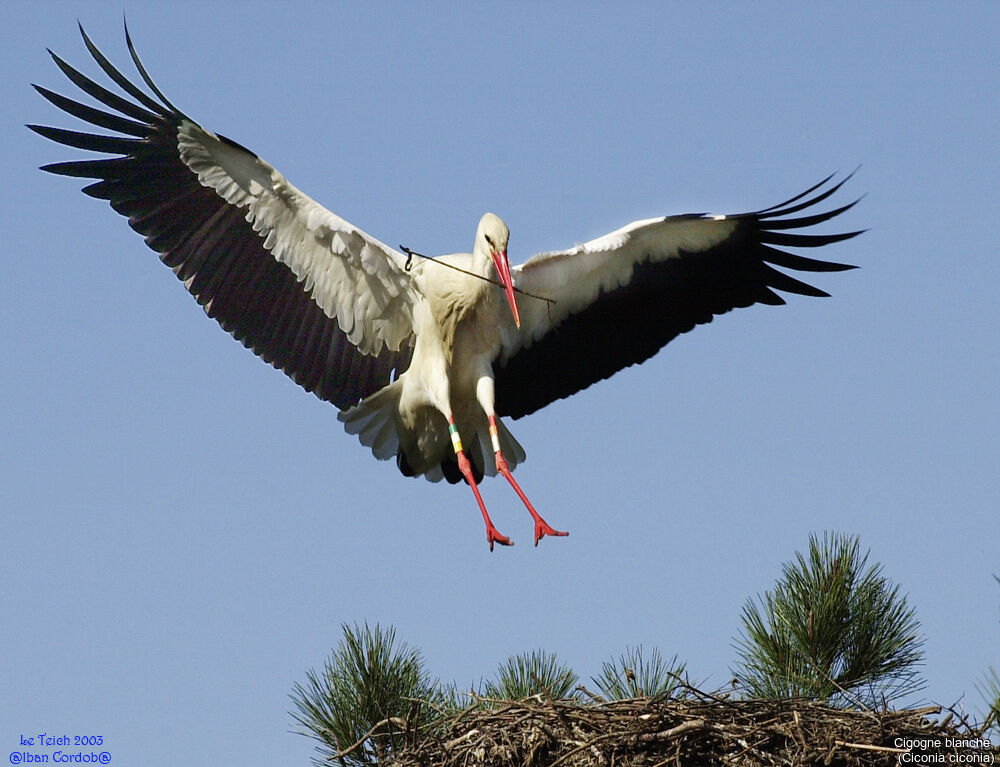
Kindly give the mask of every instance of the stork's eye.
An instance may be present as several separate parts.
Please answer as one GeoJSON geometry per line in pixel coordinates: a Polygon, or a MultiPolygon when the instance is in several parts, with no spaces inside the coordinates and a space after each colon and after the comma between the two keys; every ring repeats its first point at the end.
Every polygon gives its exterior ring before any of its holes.
{"type": "Polygon", "coordinates": [[[487,243],[491,247],[493,247],[493,242],[490,236],[488,235],[484,235],[485,239],[487,243]]]}

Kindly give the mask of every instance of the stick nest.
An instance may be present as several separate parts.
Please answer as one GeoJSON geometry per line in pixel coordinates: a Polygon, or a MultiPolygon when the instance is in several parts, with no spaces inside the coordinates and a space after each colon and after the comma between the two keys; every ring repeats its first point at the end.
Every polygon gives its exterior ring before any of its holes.
{"type": "Polygon", "coordinates": [[[941,713],[940,707],[882,712],[844,710],[811,701],[727,700],[713,695],[700,698],[658,701],[647,698],[589,703],[573,700],[481,701],[428,732],[410,732],[407,745],[385,762],[393,767],[469,767],[480,764],[495,767],[660,767],[690,765],[790,766],[795,765],[895,765],[912,761],[916,763],[995,763],[1000,757],[995,745],[968,742],[983,735],[962,718],[954,725],[951,714],[941,721],[930,721],[926,716],[941,713]],[[904,748],[901,738],[920,743],[904,748]],[[922,756],[941,753],[943,757],[922,756]]]}

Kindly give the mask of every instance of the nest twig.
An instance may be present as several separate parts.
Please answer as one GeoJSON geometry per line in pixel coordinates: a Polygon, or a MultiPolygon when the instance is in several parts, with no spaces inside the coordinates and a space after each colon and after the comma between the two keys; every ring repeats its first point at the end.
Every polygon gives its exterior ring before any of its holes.
{"type": "Polygon", "coordinates": [[[477,704],[440,724],[393,755],[387,763],[393,767],[598,767],[659,767],[708,764],[770,767],[808,765],[863,767],[867,765],[895,765],[911,761],[902,754],[922,755],[914,763],[934,762],[923,755],[940,753],[943,763],[996,763],[1000,753],[974,730],[927,719],[942,710],[936,706],[912,710],[875,712],[838,709],[813,701],[728,700],[715,696],[694,696],[664,701],[643,698],[602,702],[528,699],[520,701],[489,702],[489,708],[477,704]]]}

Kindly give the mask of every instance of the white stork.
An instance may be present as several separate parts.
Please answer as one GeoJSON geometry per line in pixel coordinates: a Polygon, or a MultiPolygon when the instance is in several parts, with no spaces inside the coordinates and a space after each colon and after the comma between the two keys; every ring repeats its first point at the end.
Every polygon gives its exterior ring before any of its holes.
{"type": "Polygon", "coordinates": [[[126,41],[135,67],[153,96],[133,84],[99,52],[80,26],[89,53],[123,95],[112,92],[49,52],[66,77],[111,112],[75,101],[36,85],[38,92],[60,109],[111,134],[96,134],[35,125],[29,128],[64,145],[116,156],[44,165],[50,173],[98,180],[82,191],[110,203],[172,270],[209,315],[238,340],[304,388],[340,408],[340,421],[380,460],[394,458],[403,475],[469,483],[483,517],[489,546],[512,543],[493,526],[476,484],[486,475],[503,474],[533,516],[535,544],[545,535],[565,535],[542,520],[510,473],[526,454],[499,417],[519,418],[652,356],[675,336],[736,307],[785,303],[775,290],[811,296],[829,295],[771,267],[820,272],[854,268],[785,252],[774,246],[815,247],[847,239],[861,233],[805,234],[794,231],[827,221],[855,204],[794,217],[831,196],[847,179],[830,185],[831,177],[781,204],[752,213],[731,216],[681,215],[641,220],[568,250],[538,254],[512,269],[507,261],[508,227],[490,212],[480,220],[471,253],[417,261],[375,239],[307,197],[256,154],[194,122],[165,98],[142,67],[126,28],[126,41]]]}

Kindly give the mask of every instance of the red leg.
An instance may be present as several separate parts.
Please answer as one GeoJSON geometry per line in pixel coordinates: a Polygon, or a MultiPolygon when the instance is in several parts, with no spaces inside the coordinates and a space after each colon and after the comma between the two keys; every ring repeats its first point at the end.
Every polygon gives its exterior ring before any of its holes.
{"type": "Polygon", "coordinates": [[[453,419],[449,419],[449,429],[453,443],[459,468],[472,490],[481,511],[486,527],[487,538],[491,552],[494,548],[494,543],[506,546],[514,545],[508,537],[501,535],[490,519],[473,474],[471,465],[463,450],[456,426],[453,419]]]}
{"type": "Polygon", "coordinates": [[[568,536],[568,531],[558,531],[551,527],[537,512],[514,478],[499,448],[499,442],[497,436],[497,429],[495,416],[489,416],[491,436],[494,440],[496,468],[506,478],[520,498],[533,518],[535,524],[534,531],[534,544],[537,548],[539,540],[546,535],[557,536],[568,536]]]}

